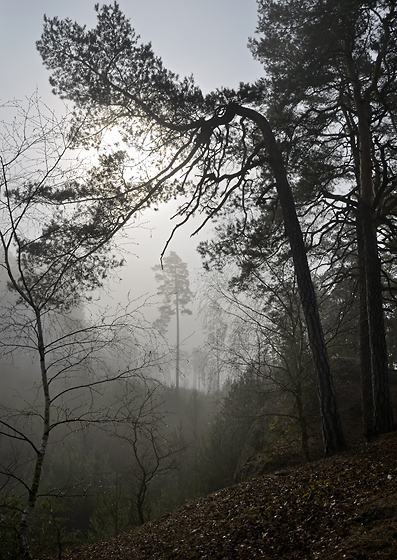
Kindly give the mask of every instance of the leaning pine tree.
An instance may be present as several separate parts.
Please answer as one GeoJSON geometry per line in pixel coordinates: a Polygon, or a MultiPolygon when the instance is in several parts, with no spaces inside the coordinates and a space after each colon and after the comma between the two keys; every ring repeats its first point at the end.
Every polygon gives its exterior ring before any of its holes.
{"type": "Polygon", "coordinates": [[[285,148],[291,170],[300,180],[301,188],[332,205],[329,219],[337,215],[336,227],[355,222],[357,251],[356,255],[361,302],[361,363],[363,395],[364,429],[367,435],[387,432],[395,429],[390,395],[381,280],[382,265],[379,247],[396,235],[396,174],[397,164],[395,138],[397,131],[397,8],[394,0],[328,0],[324,2],[292,0],[259,0],[258,37],[250,43],[254,55],[264,65],[270,110],[274,124],[286,138],[285,148]]]}
{"type": "Polygon", "coordinates": [[[273,174],[283,214],[286,233],[289,241],[316,371],[326,455],[339,450],[345,443],[339,416],[333,382],[302,234],[282,155],[271,128],[261,108],[263,93],[260,87],[241,86],[240,91],[221,90],[204,97],[191,79],[180,80],[177,76],[164,68],[161,59],[155,56],[150,45],[142,45],[116,3],[110,6],[97,7],[98,27],[89,31],[70,20],[46,19],[43,34],[37,45],[46,67],[52,71],[51,80],[55,93],[74,101],[78,110],[90,111],[91,133],[116,126],[122,129],[125,142],[133,145],[136,153],[151,154],[156,172],[147,180],[148,167],[136,174],[127,187],[144,201],[159,192],[170,192],[174,183],[191,197],[179,210],[183,223],[198,210],[208,215],[203,224],[220,210],[232,193],[240,191],[242,208],[246,197],[258,195],[251,191],[253,177],[259,177],[263,168],[269,166],[273,174]],[[194,172],[194,182],[190,180],[194,172]]]}

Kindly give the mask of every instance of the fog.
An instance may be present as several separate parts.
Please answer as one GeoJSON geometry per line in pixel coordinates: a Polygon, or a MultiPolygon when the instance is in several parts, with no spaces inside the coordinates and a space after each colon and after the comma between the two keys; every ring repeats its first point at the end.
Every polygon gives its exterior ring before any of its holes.
{"type": "MultiPolygon", "coordinates": [[[[266,66],[272,81],[247,87],[263,75],[246,44],[256,30],[256,0],[120,0],[119,7],[170,71],[192,78],[206,96],[205,103],[191,84],[165,72],[149,50],[132,49],[116,5],[100,10],[101,35],[68,34],[69,28],[50,22],[38,47],[45,63],[54,66],[53,82],[83,109],[85,120],[71,119],[72,105],[54,96],[35,44],[42,32],[43,16],[69,18],[89,28],[97,22],[92,3],[85,0],[3,2],[0,32],[2,87],[0,103],[0,243],[0,549],[4,559],[53,557],[76,545],[110,538],[155,518],[190,500],[251,477],[338,452],[348,444],[394,427],[388,377],[390,370],[393,390],[397,350],[395,302],[395,245],[388,239],[395,230],[395,176],[389,177],[395,162],[386,103],[373,136],[374,175],[382,176],[382,186],[369,211],[351,162],[360,160],[360,126],[356,126],[356,94],[332,90],[332,61],[324,76],[316,58],[317,75],[278,98],[279,89],[297,77],[286,71],[301,52],[277,60],[277,41],[263,54],[256,43],[255,52],[266,66]],[[68,52],[64,40],[83,55],[81,60],[68,52]],[[304,101],[294,105],[296,89],[304,101]],[[373,208],[381,225],[373,227],[373,208]],[[96,94],[103,106],[95,112],[96,94]]],[[[273,24],[274,38],[289,22],[298,35],[312,22],[295,2],[293,19],[260,22],[261,41],[265,41],[264,22],[273,24]],[[304,26],[295,25],[299,13],[304,26]]],[[[262,9],[284,9],[286,5],[272,2],[262,9]]]]}
{"type": "MultiPolygon", "coordinates": [[[[182,76],[192,75],[205,93],[222,86],[235,87],[242,81],[253,81],[261,76],[261,67],[253,58],[247,47],[248,38],[254,34],[257,17],[255,0],[236,1],[224,0],[195,2],[151,0],[145,2],[121,0],[119,4],[144,42],[152,42],[155,52],[160,54],[166,66],[182,76]]],[[[0,105],[12,99],[24,99],[37,91],[39,97],[51,108],[64,112],[63,106],[59,99],[52,95],[47,73],[34,46],[42,33],[43,15],[67,17],[89,27],[95,25],[94,1],[75,0],[65,3],[42,0],[31,2],[25,0],[21,2],[2,2],[2,16],[0,20],[0,47],[3,54],[0,61],[0,73],[4,78],[0,94],[0,105]]],[[[178,219],[171,220],[178,206],[178,201],[174,201],[156,211],[148,210],[128,227],[120,240],[120,248],[126,263],[96,298],[101,307],[120,306],[129,299],[149,298],[148,318],[153,319],[156,315],[156,295],[157,289],[152,267],[158,264],[166,243],[178,219]]],[[[168,249],[176,252],[188,265],[193,291],[202,273],[200,259],[196,251],[198,242],[210,235],[210,224],[198,235],[190,237],[201,222],[199,216],[176,231],[168,249]]],[[[197,307],[194,303],[194,315],[184,317],[186,349],[190,350],[201,343],[200,324],[197,320],[197,307]]]]}

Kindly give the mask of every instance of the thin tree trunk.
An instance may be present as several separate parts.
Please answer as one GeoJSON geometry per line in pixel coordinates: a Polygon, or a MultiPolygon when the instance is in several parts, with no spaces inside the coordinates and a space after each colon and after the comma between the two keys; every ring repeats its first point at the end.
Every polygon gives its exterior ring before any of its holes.
{"type": "Polygon", "coordinates": [[[220,344],[219,339],[220,339],[219,334],[219,328],[220,327],[216,326],[215,334],[216,344],[216,379],[215,381],[216,385],[215,390],[219,395],[220,389],[220,369],[219,348],[220,344]]]}
{"type": "Polygon", "coordinates": [[[140,524],[144,524],[146,520],[145,517],[144,507],[145,503],[147,488],[146,480],[145,479],[145,475],[143,475],[143,479],[140,482],[140,486],[139,491],[137,497],[137,508],[138,516],[140,523],[140,524]]]}
{"type": "Polygon", "coordinates": [[[276,186],[282,208],[286,233],[289,239],[302,306],[305,317],[309,341],[316,371],[317,384],[321,415],[325,454],[328,456],[340,450],[345,444],[336,398],[332,375],[330,369],[329,361],[315,294],[307,259],[306,250],[301,229],[297,216],[294,200],[287,176],[282,156],[270,126],[265,117],[254,110],[233,104],[236,113],[251,120],[257,124],[261,131],[269,158],[269,163],[273,171],[276,181],[276,186]]]}
{"type": "Polygon", "coordinates": [[[176,298],[175,302],[176,308],[176,391],[179,392],[180,360],[180,324],[179,309],[179,305],[178,288],[176,283],[176,294],[175,292],[176,298]]]}
{"type": "Polygon", "coordinates": [[[37,451],[35,467],[31,485],[29,489],[28,501],[22,516],[20,528],[20,535],[24,556],[30,559],[27,540],[27,532],[30,520],[31,514],[36,504],[39,487],[41,480],[44,459],[49,437],[50,415],[50,397],[45,359],[44,340],[40,312],[36,312],[36,321],[38,332],[38,347],[40,359],[40,366],[44,401],[43,422],[43,427],[41,443],[37,451]]]}
{"type": "Polygon", "coordinates": [[[388,360],[382,298],[381,275],[381,262],[378,254],[376,230],[373,217],[372,206],[374,197],[372,181],[371,146],[371,140],[369,126],[369,118],[370,112],[369,101],[357,100],[359,123],[358,129],[360,152],[360,192],[359,211],[364,253],[363,260],[365,275],[365,282],[369,337],[371,357],[374,417],[373,422],[373,430],[375,434],[390,432],[394,429],[394,424],[389,385],[388,368],[388,360]]]}

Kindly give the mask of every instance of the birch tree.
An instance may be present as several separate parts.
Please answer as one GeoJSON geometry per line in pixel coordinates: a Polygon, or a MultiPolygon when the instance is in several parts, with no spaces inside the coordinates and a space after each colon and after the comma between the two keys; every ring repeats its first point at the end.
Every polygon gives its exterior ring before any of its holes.
{"type": "Polygon", "coordinates": [[[4,482],[19,488],[22,506],[19,534],[22,557],[29,557],[29,527],[33,510],[40,494],[44,463],[51,434],[61,426],[83,427],[94,421],[110,421],[106,409],[96,408],[92,398],[105,382],[132,376],[151,362],[150,351],[138,342],[127,313],[109,318],[104,315],[91,323],[82,317],[81,307],[93,291],[101,287],[109,271],[121,265],[121,259],[112,250],[108,233],[114,224],[111,212],[93,196],[98,178],[94,168],[89,178],[77,164],[78,158],[70,151],[76,138],[65,120],[60,120],[36,98],[31,98],[26,107],[15,104],[7,106],[7,114],[14,111],[14,119],[2,123],[0,143],[0,264],[2,276],[6,277],[12,297],[2,298],[3,305],[0,320],[1,337],[0,347],[4,357],[26,353],[34,362],[26,375],[33,386],[33,395],[25,398],[23,410],[19,410],[14,403],[1,410],[0,433],[5,442],[21,444],[29,467],[27,477],[10,464],[2,463],[1,472],[4,482]],[[115,353],[110,370],[98,366],[106,363],[105,356],[109,359],[114,349],[115,353]],[[124,349],[124,357],[133,346],[134,359],[121,358],[120,343],[124,349]]]}

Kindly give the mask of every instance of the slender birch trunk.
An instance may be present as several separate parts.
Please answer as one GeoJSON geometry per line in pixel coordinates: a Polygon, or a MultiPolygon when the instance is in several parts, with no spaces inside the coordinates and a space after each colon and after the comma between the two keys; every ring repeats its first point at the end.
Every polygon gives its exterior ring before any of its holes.
{"type": "Polygon", "coordinates": [[[51,404],[48,381],[46,363],[44,339],[41,316],[39,311],[36,310],[37,341],[39,354],[42,386],[44,405],[43,415],[42,432],[40,447],[37,449],[35,465],[32,481],[30,487],[26,506],[23,512],[20,527],[20,536],[24,557],[30,558],[29,549],[27,539],[27,532],[32,512],[36,504],[38,493],[42,475],[43,464],[46,452],[49,437],[50,419],[50,408],[51,404]]]}

